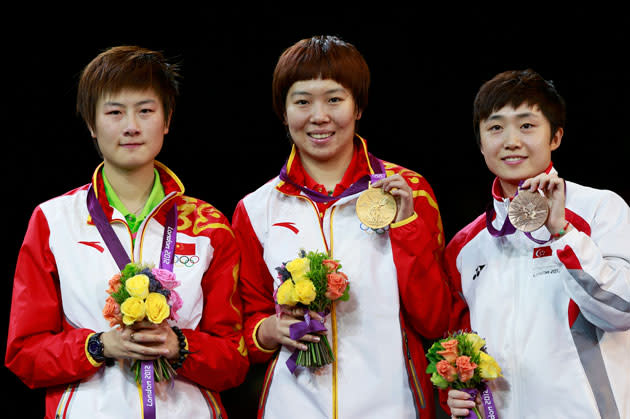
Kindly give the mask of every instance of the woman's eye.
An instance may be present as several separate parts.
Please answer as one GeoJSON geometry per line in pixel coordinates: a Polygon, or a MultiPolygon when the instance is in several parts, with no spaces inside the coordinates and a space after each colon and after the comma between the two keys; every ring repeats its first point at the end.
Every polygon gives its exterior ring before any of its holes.
{"type": "Polygon", "coordinates": [[[530,129],[534,127],[534,125],[530,123],[525,123],[520,126],[524,129],[530,129]]]}

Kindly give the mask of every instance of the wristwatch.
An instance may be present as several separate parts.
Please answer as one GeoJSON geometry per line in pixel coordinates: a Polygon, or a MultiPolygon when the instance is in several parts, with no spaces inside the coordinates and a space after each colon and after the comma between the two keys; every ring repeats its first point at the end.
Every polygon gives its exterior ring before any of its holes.
{"type": "Polygon", "coordinates": [[[91,357],[97,362],[105,362],[106,365],[109,366],[113,364],[113,359],[104,357],[104,346],[100,338],[103,332],[99,332],[92,335],[89,339],[87,345],[87,350],[91,357]]]}

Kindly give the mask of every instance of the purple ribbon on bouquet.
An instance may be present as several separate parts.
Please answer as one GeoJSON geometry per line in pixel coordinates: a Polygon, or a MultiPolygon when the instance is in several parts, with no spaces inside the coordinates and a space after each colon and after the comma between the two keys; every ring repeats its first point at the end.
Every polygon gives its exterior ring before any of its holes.
{"type": "MultiPolygon", "coordinates": [[[[304,316],[304,321],[292,324],[290,327],[290,338],[297,341],[307,334],[311,333],[315,333],[327,330],[322,322],[311,319],[308,310],[304,316]]],[[[286,364],[291,373],[294,373],[297,367],[296,363],[300,350],[297,348],[287,360],[286,364]]],[[[325,313],[318,313],[324,318],[325,313]]]]}
{"type": "MultiPolygon", "coordinates": [[[[502,226],[500,230],[497,230],[492,224],[493,219],[496,213],[494,209],[493,201],[491,202],[486,211],[486,226],[489,233],[494,237],[500,237],[513,234],[517,230],[511,222],[507,215],[502,226]]],[[[551,237],[546,240],[540,240],[533,237],[530,232],[524,232],[525,236],[538,244],[544,244],[550,241],[551,237]]],[[[520,181],[515,196],[515,198],[518,194],[518,190],[524,181],[520,181]]]]}
{"type": "MultiPolygon", "coordinates": [[[[487,419],[498,419],[497,411],[494,402],[491,390],[487,385],[485,385],[481,392],[482,405],[484,409],[485,417],[487,419]]],[[[467,393],[471,396],[471,400],[475,400],[480,390],[473,388],[471,389],[464,389],[460,390],[467,393]]],[[[468,416],[463,419],[480,419],[482,418],[477,418],[477,414],[470,408],[468,416]]]]}

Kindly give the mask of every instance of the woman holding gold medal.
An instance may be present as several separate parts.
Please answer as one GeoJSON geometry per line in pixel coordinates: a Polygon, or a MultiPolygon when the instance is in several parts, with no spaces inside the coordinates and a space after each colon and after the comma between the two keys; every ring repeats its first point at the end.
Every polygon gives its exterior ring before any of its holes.
{"type": "Polygon", "coordinates": [[[366,140],[355,134],[356,124],[366,106],[370,74],[364,59],[354,46],[335,37],[322,36],[301,40],[284,52],[277,63],[273,80],[274,109],[287,128],[293,143],[291,152],[279,175],[242,199],[237,206],[232,221],[243,254],[240,283],[244,306],[244,333],[251,362],[271,362],[262,391],[258,417],[345,418],[364,417],[433,418],[435,414],[431,385],[424,371],[426,367],[420,336],[431,338],[441,337],[446,329],[451,297],[440,264],[444,241],[439,211],[431,188],[422,176],[397,165],[379,159],[368,153],[366,140]],[[351,286],[347,301],[335,301],[329,313],[305,313],[303,309],[276,305],[275,294],[282,280],[276,273],[276,268],[295,258],[300,250],[325,252],[329,258],[340,261],[351,286]],[[292,352],[307,349],[306,343],[319,341],[322,332],[330,343],[334,362],[318,368],[289,367],[292,352]],[[292,338],[291,326],[308,321],[323,322],[323,331],[292,338]]]}

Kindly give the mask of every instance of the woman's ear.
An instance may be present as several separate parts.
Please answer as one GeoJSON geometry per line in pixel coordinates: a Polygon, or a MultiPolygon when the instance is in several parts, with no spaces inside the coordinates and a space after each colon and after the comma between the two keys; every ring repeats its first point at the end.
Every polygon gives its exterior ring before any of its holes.
{"type": "Polygon", "coordinates": [[[557,129],[555,133],[552,137],[550,142],[550,146],[551,152],[555,150],[560,146],[563,135],[563,128],[561,127],[557,129]]]}
{"type": "Polygon", "coordinates": [[[172,117],[173,112],[171,111],[170,110],[168,117],[165,121],[165,125],[164,132],[165,135],[168,134],[172,117]]]}

